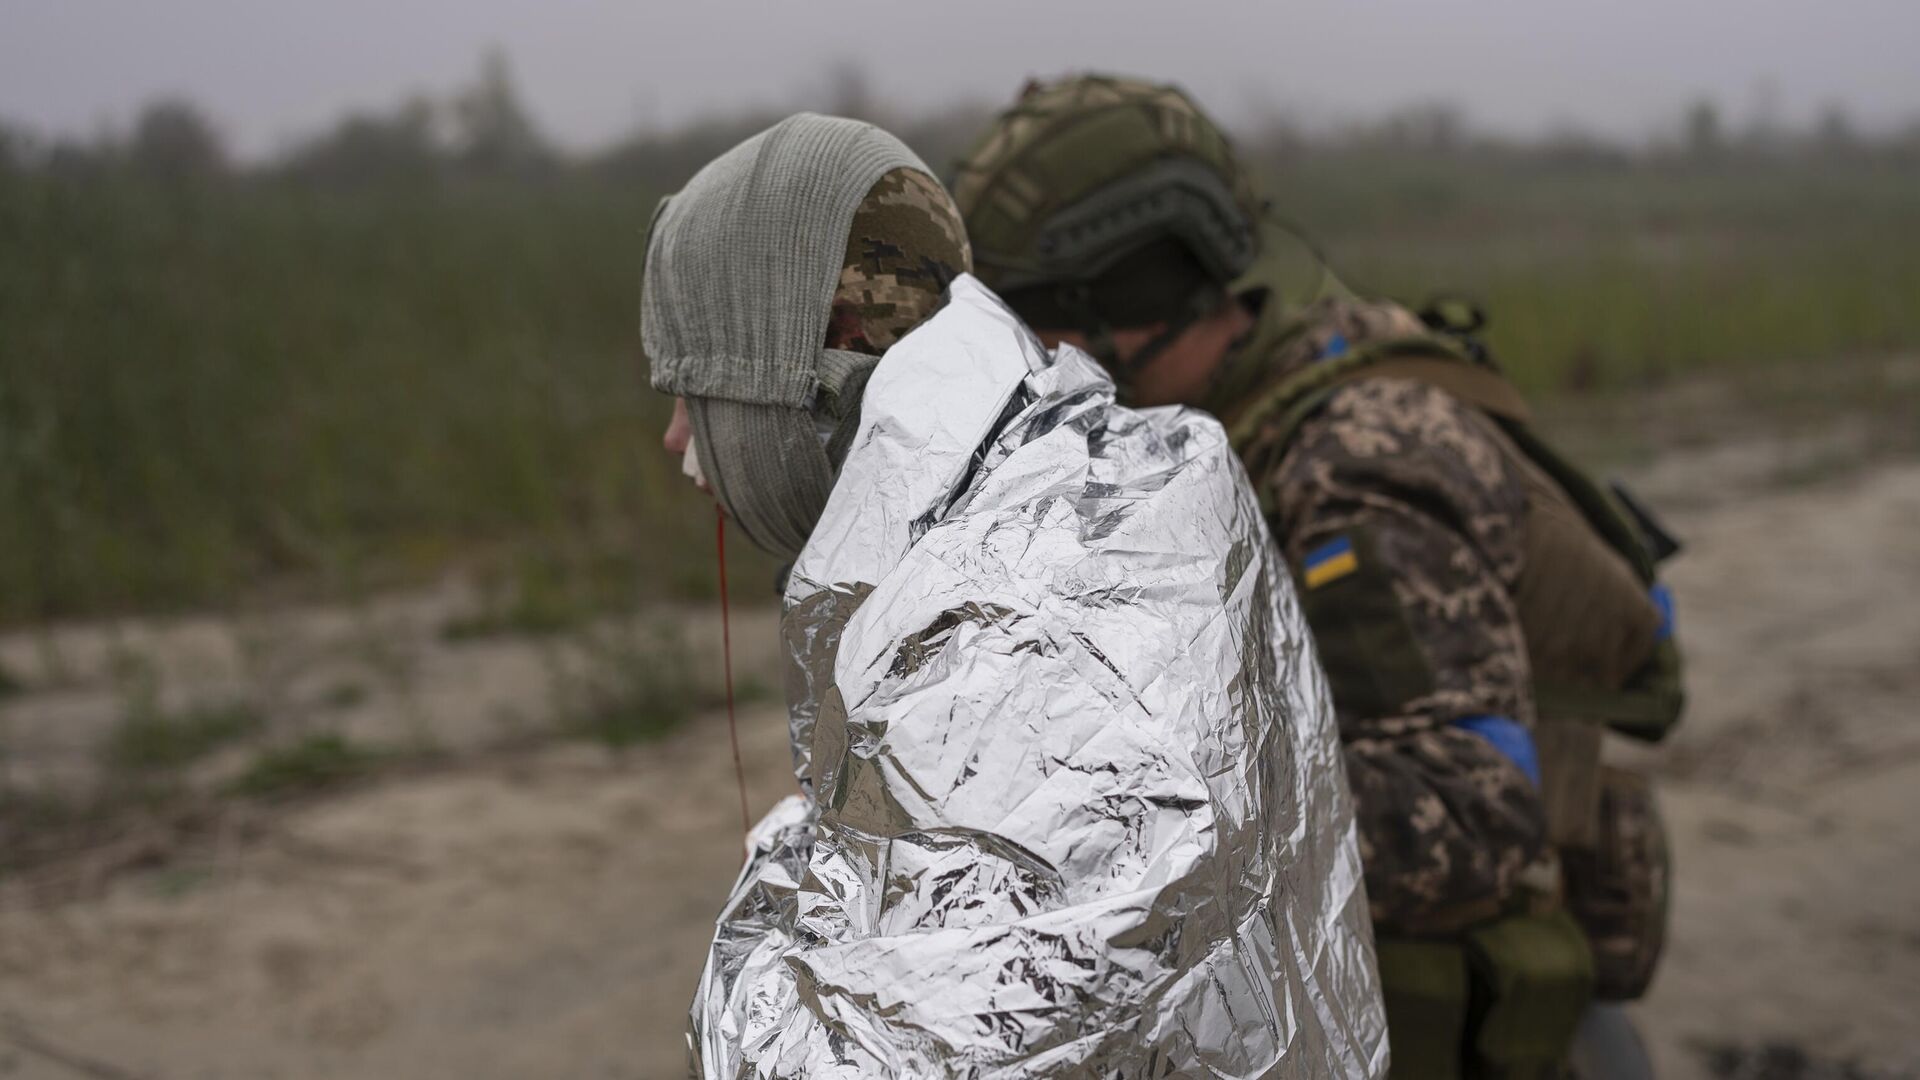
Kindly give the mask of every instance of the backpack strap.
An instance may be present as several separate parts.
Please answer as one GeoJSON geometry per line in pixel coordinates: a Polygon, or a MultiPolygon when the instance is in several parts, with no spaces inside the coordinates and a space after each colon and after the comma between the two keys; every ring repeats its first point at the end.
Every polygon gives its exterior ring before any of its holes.
{"type": "MultiPolygon", "coordinates": [[[[1652,657],[1627,685],[1614,689],[1567,685],[1536,677],[1534,688],[1536,707],[1541,718],[1572,716],[1603,723],[1614,731],[1649,743],[1662,740],[1678,721],[1685,705],[1682,658],[1677,643],[1669,637],[1658,642],[1652,657]]],[[[1525,424],[1496,416],[1496,420],[1525,456],[1549,475],[1579,510],[1583,518],[1610,548],[1626,559],[1642,582],[1651,587],[1658,581],[1653,551],[1632,515],[1613,494],[1556,451],[1525,424]]]]}
{"type": "MultiPolygon", "coordinates": [[[[1445,335],[1418,335],[1367,343],[1342,356],[1317,362],[1285,379],[1230,419],[1230,439],[1252,475],[1281,458],[1301,427],[1347,384],[1374,377],[1408,378],[1440,388],[1490,416],[1524,456],[1545,472],[1564,492],[1608,546],[1619,553],[1649,586],[1656,580],[1655,562],[1635,523],[1613,496],[1531,430],[1531,412],[1515,387],[1493,366],[1445,335]]],[[[1680,654],[1671,640],[1660,643],[1653,659],[1629,687],[1608,691],[1535,682],[1536,702],[1542,715],[1568,714],[1588,717],[1620,732],[1647,741],[1657,741],[1671,729],[1683,707],[1680,654]]],[[[1267,512],[1270,495],[1263,486],[1258,493],[1267,512]]]]}
{"type": "Polygon", "coordinates": [[[1438,335],[1415,335],[1364,343],[1342,356],[1314,363],[1286,378],[1226,419],[1230,440],[1250,471],[1257,474],[1259,463],[1278,460],[1306,420],[1313,416],[1339,388],[1362,379],[1377,377],[1407,378],[1437,386],[1501,421],[1524,426],[1532,415],[1518,391],[1488,362],[1477,359],[1453,339],[1438,335]]]}

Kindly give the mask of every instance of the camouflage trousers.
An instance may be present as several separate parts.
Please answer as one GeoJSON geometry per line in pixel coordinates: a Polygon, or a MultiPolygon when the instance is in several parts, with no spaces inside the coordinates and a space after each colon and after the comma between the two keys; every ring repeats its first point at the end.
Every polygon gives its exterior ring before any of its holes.
{"type": "Polygon", "coordinates": [[[1603,1001],[1633,1000],[1643,994],[1651,980],[1665,941],[1670,891],[1670,856],[1666,835],[1647,777],[1621,769],[1603,766],[1600,783],[1600,831],[1593,848],[1563,849],[1560,853],[1564,874],[1566,907],[1587,934],[1592,949],[1596,976],[1595,997],[1603,1001]]]}

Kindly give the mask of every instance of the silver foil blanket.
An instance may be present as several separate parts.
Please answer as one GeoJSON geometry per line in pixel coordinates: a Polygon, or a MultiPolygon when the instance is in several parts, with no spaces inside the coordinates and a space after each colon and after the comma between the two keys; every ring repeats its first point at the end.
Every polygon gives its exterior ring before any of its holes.
{"type": "Polygon", "coordinates": [[[886,353],[865,392],[861,425],[823,518],[789,576],[784,613],[794,754],[802,792],[780,803],[750,836],[748,862],[721,916],[692,1011],[691,1058],[703,1077],[1384,1077],[1386,1037],[1358,853],[1331,706],[1293,590],[1244,475],[1217,422],[1191,410],[1120,408],[1099,366],[1070,348],[1050,355],[982,285],[960,278],[945,309],[886,353]]]}

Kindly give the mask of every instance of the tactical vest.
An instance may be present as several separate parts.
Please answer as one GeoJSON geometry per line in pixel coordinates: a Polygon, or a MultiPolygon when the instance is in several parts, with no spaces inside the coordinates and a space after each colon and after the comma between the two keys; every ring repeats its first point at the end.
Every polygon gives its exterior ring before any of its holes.
{"type": "MultiPolygon", "coordinates": [[[[1525,562],[1514,598],[1529,655],[1549,838],[1563,867],[1505,914],[1449,941],[1378,940],[1395,1080],[1560,1076],[1578,1017],[1592,997],[1631,998],[1644,991],[1665,932],[1665,849],[1644,783],[1599,762],[1603,730],[1658,741],[1675,725],[1683,705],[1679,650],[1661,631],[1665,615],[1651,597],[1656,562],[1647,533],[1652,526],[1534,434],[1525,401],[1488,361],[1448,337],[1432,334],[1361,343],[1345,355],[1311,364],[1261,396],[1234,418],[1232,437],[1253,475],[1278,463],[1300,428],[1344,385],[1366,378],[1407,378],[1437,387],[1475,408],[1526,488],[1525,562]],[[1626,830],[1615,825],[1623,800],[1640,799],[1623,809],[1652,821],[1648,855],[1661,863],[1653,874],[1635,873],[1607,849],[1626,830]],[[1610,947],[1623,910],[1634,923],[1623,930],[1635,945],[1610,947]]],[[[1336,701],[1343,689],[1329,665],[1336,701]]]]}

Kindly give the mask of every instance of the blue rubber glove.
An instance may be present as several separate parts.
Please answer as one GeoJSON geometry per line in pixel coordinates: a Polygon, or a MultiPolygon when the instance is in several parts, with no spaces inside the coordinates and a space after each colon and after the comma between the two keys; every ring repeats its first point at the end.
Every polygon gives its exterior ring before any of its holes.
{"type": "Polygon", "coordinates": [[[1665,641],[1671,638],[1674,629],[1675,613],[1674,599],[1668,586],[1663,583],[1656,583],[1650,588],[1649,596],[1659,611],[1661,619],[1656,635],[1656,641],[1665,641]]]}
{"type": "Polygon", "coordinates": [[[1495,749],[1514,763],[1537,788],[1541,783],[1541,773],[1536,747],[1528,729],[1512,719],[1500,715],[1482,714],[1458,718],[1452,725],[1475,734],[1487,740],[1495,749]]]}

